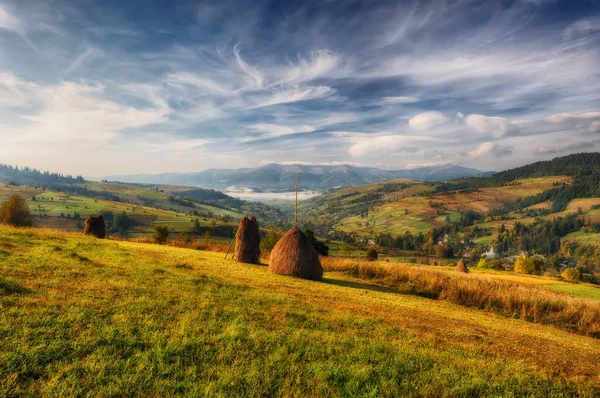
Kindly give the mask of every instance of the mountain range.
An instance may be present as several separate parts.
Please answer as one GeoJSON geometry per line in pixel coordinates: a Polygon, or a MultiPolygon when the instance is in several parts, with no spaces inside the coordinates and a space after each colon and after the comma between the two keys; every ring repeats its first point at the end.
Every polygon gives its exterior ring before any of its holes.
{"type": "Polygon", "coordinates": [[[402,170],[388,170],[370,167],[360,167],[348,165],[285,165],[273,163],[253,168],[227,169],[209,169],[204,171],[191,173],[174,173],[119,175],[107,176],[102,179],[131,183],[139,183],[183,185],[214,189],[224,189],[234,187],[247,187],[257,191],[286,191],[294,189],[297,174],[300,190],[318,190],[323,191],[336,188],[376,183],[384,181],[404,178],[415,180],[433,182],[443,182],[462,177],[489,176],[495,173],[450,164],[445,165],[402,170]]]}

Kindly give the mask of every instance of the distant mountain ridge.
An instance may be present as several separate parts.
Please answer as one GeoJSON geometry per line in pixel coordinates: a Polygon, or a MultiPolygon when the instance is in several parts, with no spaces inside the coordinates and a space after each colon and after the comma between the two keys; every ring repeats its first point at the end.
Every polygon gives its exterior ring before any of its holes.
{"type": "Polygon", "coordinates": [[[225,189],[231,187],[248,187],[258,190],[277,190],[282,191],[294,189],[296,173],[298,175],[300,189],[319,190],[325,191],[330,189],[376,183],[384,181],[403,178],[431,182],[444,182],[458,178],[493,175],[495,172],[487,172],[450,164],[441,166],[426,167],[404,170],[388,170],[370,167],[361,167],[346,165],[285,165],[273,163],[258,167],[235,169],[209,169],[201,172],[189,173],[140,174],[132,175],[116,175],[103,177],[108,180],[135,183],[150,183],[194,186],[213,189],[225,189]]]}

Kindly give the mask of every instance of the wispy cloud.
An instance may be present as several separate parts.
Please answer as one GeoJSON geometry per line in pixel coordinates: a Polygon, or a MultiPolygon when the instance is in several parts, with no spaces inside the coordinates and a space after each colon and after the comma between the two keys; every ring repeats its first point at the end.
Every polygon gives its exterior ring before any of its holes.
{"type": "Polygon", "coordinates": [[[124,172],[204,169],[208,167],[253,166],[262,158],[318,163],[355,162],[402,169],[405,165],[458,163],[486,168],[490,157],[499,168],[525,163],[533,153],[541,158],[584,149],[600,131],[600,29],[600,6],[595,3],[533,0],[483,2],[476,7],[465,1],[422,1],[358,3],[280,3],[276,10],[262,2],[181,3],[175,8],[148,1],[143,18],[123,4],[60,2],[5,0],[0,7],[0,138],[21,144],[1,150],[4,161],[56,169],[56,159],[64,159],[62,171],[87,173],[85,162],[68,161],[93,148],[107,158],[128,148],[128,164],[116,165],[124,172]],[[29,156],[19,145],[25,145],[39,156],[29,156]],[[64,169],[73,164],[83,170],[64,169]]]}

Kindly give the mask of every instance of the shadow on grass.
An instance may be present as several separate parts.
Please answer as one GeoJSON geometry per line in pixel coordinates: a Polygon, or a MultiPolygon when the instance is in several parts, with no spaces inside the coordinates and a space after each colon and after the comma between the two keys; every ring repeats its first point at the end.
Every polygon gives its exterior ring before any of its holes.
{"type": "Polygon", "coordinates": [[[0,277],[0,296],[5,296],[13,294],[24,294],[31,293],[31,290],[26,288],[22,286],[16,282],[9,279],[3,278],[0,277]]]}
{"type": "Polygon", "coordinates": [[[367,283],[363,283],[351,281],[343,280],[328,278],[323,278],[321,282],[324,283],[338,286],[351,288],[386,293],[402,293],[401,291],[383,286],[367,283]]]}
{"type": "Polygon", "coordinates": [[[388,293],[410,295],[436,300],[440,297],[437,293],[418,290],[414,289],[414,287],[407,285],[394,288],[384,286],[371,283],[367,283],[344,280],[329,278],[323,278],[322,283],[351,288],[384,293],[388,293]]]}

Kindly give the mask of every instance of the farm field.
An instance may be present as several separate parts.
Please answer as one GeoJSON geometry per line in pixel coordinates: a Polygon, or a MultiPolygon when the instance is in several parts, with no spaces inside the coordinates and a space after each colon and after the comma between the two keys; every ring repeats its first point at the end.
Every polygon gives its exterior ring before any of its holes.
{"type": "Polygon", "coordinates": [[[339,221],[335,227],[340,230],[347,232],[355,232],[366,236],[381,233],[389,233],[396,236],[410,230],[412,233],[425,232],[445,224],[447,219],[451,221],[457,219],[459,211],[473,210],[481,213],[485,213],[492,209],[501,207],[505,202],[513,202],[519,199],[539,193],[551,188],[554,183],[569,183],[571,178],[559,176],[547,177],[521,179],[502,187],[484,188],[469,192],[461,192],[409,197],[381,204],[370,211],[367,216],[360,215],[349,217],[339,221]]]}
{"type": "Polygon", "coordinates": [[[223,254],[122,241],[103,241],[76,234],[36,229],[16,229],[0,226],[0,336],[4,337],[0,350],[0,395],[113,396],[223,395],[338,396],[342,395],[497,396],[593,396],[600,393],[600,346],[595,338],[573,334],[557,328],[524,321],[413,294],[405,294],[338,271],[325,273],[324,282],[313,282],[270,274],[264,266],[241,265],[222,258],[223,254]]]}
{"type": "MultiPolygon", "coordinates": [[[[45,191],[36,195],[36,200],[28,199],[28,203],[36,225],[74,231],[78,229],[76,220],[72,218],[75,212],[79,214],[84,221],[88,215],[98,213],[102,211],[108,211],[118,215],[124,212],[136,222],[128,232],[128,237],[139,237],[151,234],[155,225],[167,225],[173,233],[184,232],[193,232],[193,221],[196,217],[172,211],[159,209],[143,206],[136,206],[125,203],[83,197],[56,192],[45,191]]],[[[209,221],[198,217],[201,227],[209,227],[209,221]]],[[[220,223],[217,225],[235,225],[220,223]]]]}

